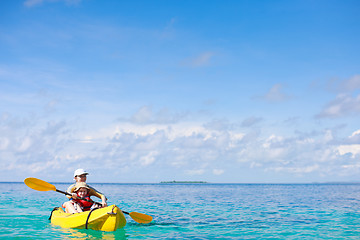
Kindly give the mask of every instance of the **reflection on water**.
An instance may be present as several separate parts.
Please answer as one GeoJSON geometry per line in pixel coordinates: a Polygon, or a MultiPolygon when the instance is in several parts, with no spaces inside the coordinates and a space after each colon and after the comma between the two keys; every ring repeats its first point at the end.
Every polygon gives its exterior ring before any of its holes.
{"type": "Polygon", "coordinates": [[[87,229],[68,229],[62,228],[55,226],[53,226],[53,230],[57,232],[58,232],[62,239],[74,239],[79,240],[98,239],[113,240],[117,239],[124,240],[122,239],[127,239],[126,237],[126,233],[124,229],[118,229],[117,231],[113,232],[108,232],[98,231],[87,229]]]}

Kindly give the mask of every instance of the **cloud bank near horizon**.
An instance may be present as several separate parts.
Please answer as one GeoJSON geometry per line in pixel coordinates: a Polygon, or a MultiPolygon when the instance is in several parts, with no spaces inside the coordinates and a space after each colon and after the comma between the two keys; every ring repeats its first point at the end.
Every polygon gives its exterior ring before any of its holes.
{"type": "Polygon", "coordinates": [[[8,160],[1,162],[2,175],[7,177],[6,172],[17,172],[16,176],[25,176],[29,173],[42,176],[44,172],[60,172],[65,168],[67,175],[75,168],[81,167],[85,164],[87,168],[97,172],[110,172],[117,169],[112,181],[126,182],[135,172],[151,171],[154,176],[143,181],[155,181],[162,178],[171,179],[172,175],[166,175],[166,172],[176,172],[188,179],[203,179],[222,182],[231,180],[223,177],[229,174],[238,182],[247,182],[247,179],[240,176],[234,176],[234,169],[238,169],[239,175],[245,169],[264,172],[270,175],[281,174],[298,176],[299,180],[307,175],[317,175],[326,180],[348,176],[354,176],[359,173],[360,130],[356,129],[348,136],[341,136],[339,127],[318,129],[310,132],[303,132],[294,127],[291,134],[282,134],[278,129],[267,126],[265,117],[260,118],[250,117],[240,122],[233,122],[229,119],[216,119],[204,121],[191,121],[182,114],[163,110],[156,111],[150,106],[142,106],[129,117],[120,117],[94,128],[79,127],[82,123],[76,119],[49,120],[45,110],[19,117],[2,111],[1,118],[1,126],[0,150],[3,158],[8,160]]]}

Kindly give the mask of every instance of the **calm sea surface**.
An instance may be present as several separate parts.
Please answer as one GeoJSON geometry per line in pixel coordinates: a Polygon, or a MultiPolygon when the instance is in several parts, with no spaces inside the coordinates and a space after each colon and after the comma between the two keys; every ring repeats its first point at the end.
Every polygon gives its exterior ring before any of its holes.
{"type": "MultiPolygon", "coordinates": [[[[125,227],[114,232],[103,232],[91,230],[64,229],[50,224],[48,218],[53,207],[61,205],[67,198],[63,195],[53,191],[41,192],[30,189],[23,183],[0,183],[0,238],[5,239],[360,239],[360,184],[354,184],[178,184],[90,184],[108,197],[108,204],[117,204],[122,210],[130,212],[135,211],[151,215],[154,219],[152,223],[143,225],[137,223],[127,216],[128,223],[125,227]]],[[[70,183],[54,183],[57,189],[65,191],[70,183]]]]}

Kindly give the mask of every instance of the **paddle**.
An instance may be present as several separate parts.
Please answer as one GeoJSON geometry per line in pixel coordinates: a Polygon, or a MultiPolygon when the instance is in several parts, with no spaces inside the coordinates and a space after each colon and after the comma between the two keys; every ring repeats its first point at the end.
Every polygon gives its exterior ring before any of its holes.
{"type": "MultiPolygon", "coordinates": [[[[56,188],[55,186],[49,183],[39,179],[35,178],[27,178],[23,181],[27,186],[35,190],[40,191],[55,191],[66,195],[70,195],[71,197],[71,194],[57,189],[56,188]]],[[[135,212],[131,212],[121,211],[124,213],[128,215],[135,221],[139,223],[148,223],[152,221],[152,217],[148,215],[141,213],[135,212]]],[[[91,202],[93,202],[94,203],[95,202],[91,200],[91,202]]]]}

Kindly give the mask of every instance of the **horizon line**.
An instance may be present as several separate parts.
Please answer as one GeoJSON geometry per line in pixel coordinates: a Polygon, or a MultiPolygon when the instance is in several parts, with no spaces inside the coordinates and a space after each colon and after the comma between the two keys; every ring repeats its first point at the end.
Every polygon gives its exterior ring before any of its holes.
{"type": "MultiPolygon", "coordinates": [[[[298,185],[305,184],[315,184],[313,185],[320,184],[360,184],[360,181],[341,181],[319,182],[217,182],[197,181],[163,181],[159,182],[92,182],[88,184],[162,184],[160,185],[169,184],[175,184],[173,185],[182,184],[194,184],[198,185],[215,184],[235,184],[254,185],[258,184],[269,185],[279,185],[300,184],[298,185]]],[[[65,184],[74,183],[74,181],[69,182],[59,181],[49,181],[49,183],[65,184]]],[[[0,181],[0,183],[25,183],[22,181],[0,181]]]]}

